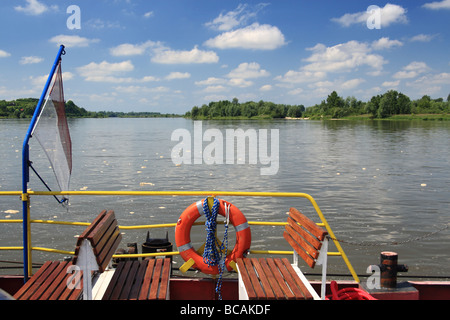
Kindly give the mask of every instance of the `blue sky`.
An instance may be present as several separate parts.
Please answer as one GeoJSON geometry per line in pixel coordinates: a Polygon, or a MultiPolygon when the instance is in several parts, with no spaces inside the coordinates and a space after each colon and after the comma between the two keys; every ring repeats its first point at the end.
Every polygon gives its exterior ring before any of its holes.
{"type": "Polygon", "coordinates": [[[446,98],[450,92],[450,0],[399,0],[388,2],[357,0],[305,0],[249,1],[181,0],[100,0],[93,1],[59,0],[2,0],[0,6],[0,99],[10,100],[25,97],[39,97],[60,44],[65,44],[67,53],[63,58],[65,98],[88,110],[135,111],[152,111],[166,113],[184,113],[193,107],[219,100],[238,98],[240,102],[265,100],[277,103],[313,105],[323,100],[335,89],[342,97],[353,96],[363,101],[394,88],[415,100],[426,94],[434,98],[446,98]],[[67,10],[72,5],[78,6],[80,15],[75,11],[67,10]]]}

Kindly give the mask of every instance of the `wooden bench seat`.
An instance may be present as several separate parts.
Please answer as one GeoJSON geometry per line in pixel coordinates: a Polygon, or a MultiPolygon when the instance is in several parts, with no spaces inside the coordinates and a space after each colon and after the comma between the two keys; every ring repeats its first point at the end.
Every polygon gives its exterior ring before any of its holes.
{"type": "Polygon", "coordinates": [[[77,239],[75,254],[71,262],[51,261],[46,262],[24,285],[15,295],[14,298],[19,300],[74,299],[74,300],[82,298],[88,300],[92,299],[92,280],[100,273],[104,272],[110,263],[112,257],[119,245],[122,237],[115,216],[114,211],[109,211],[103,210],[77,239]],[[88,270],[89,276],[84,277],[83,270],[88,270]],[[78,283],[73,283],[78,279],[83,281],[78,283]]]}
{"type": "Polygon", "coordinates": [[[26,283],[14,296],[15,299],[20,300],[78,300],[82,293],[81,286],[74,282],[72,286],[66,285],[72,282],[72,274],[69,267],[73,266],[72,262],[64,261],[65,262],[55,261],[47,261],[30,280],[26,282],[26,283]]]}
{"type": "Polygon", "coordinates": [[[76,245],[73,261],[74,265],[78,265],[85,262],[86,257],[80,258],[84,254],[88,254],[92,251],[95,257],[99,272],[104,272],[111,261],[113,255],[117,249],[122,238],[113,209],[109,211],[103,210],[78,238],[76,245]],[[83,246],[86,246],[86,249],[92,248],[83,253],[83,246]]]}
{"type": "Polygon", "coordinates": [[[312,296],[303,283],[299,278],[290,263],[286,258],[262,258],[258,259],[254,258],[247,258],[243,259],[238,259],[237,263],[239,270],[242,274],[243,281],[246,285],[247,293],[250,300],[259,299],[285,299],[289,300],[296,299],[312,299],[312,296]]]}
{"type": "Polygon", "coordinates": [[[142,261],[121,261],[118,265],[114,274],[103,296],[103,300],[164,300],[169,298],[169,285],[171,266],[171,258],[158,258],[156,259],[146,259],[142,261]]]}
{"type": "Polygon", "coordinates": [[[321,294],[323,299],[325,295],[326,269],[326,260],[328,247],[327,232],[301,213],[296,208],[291,208],[283,236],[294,250],[294,260],[292,265],[286,258],[246,258],[238,259],[237,263],[239,274],[239,299],[320,299],[319,295],[317,294],[303,274],[298,266],[298,257],[302,258],[312,269],[317,264],[322,264],[322,287],[321,294]]]}

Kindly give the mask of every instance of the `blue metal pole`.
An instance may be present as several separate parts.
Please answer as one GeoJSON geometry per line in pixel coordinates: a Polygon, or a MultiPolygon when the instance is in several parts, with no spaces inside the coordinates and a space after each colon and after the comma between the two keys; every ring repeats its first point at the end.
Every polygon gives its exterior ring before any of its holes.
{"type": "Polygon", "coordinates": [[[43,102],[46,96],[54,74],[62,55],[65,54],[64,45],[61,45],[54,63],[50,72],[49,76],[35,110],[23,143],[22,156],[22,193],[23,215],[23,242],[24,276],[24,282],[27,282],[29,273],[28,270],[29,261],[28,234],[29,202],[29,198],[27,194],[29,178],[29,139],[31,138],[31,134],[35,126],[41,110],[43,102]]]}

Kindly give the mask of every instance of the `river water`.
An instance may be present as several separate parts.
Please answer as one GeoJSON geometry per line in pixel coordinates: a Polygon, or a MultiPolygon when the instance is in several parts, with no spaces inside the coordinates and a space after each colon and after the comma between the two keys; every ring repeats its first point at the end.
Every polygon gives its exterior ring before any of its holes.
{"type": "MultiPolygon", "coordinates": [[[[299,120],[247,121],[232,120],[199,122],[178,118],[126,119],[110,118],[106,119],[69,119],[73,149],[73,170],[70,190],[195,191],[301,192],[310,194],[317,202],[338,239],[357,273],[364,275],[369,264],[378,264],[380,251],[396,251],[399,255],[399,264],[408,264],[410,276],[450,276],[450,229],[428,235],[445,227],[450,221],[450,121],[321,121],[299,120]],[[268,142],[266,155],[271,155],[271,163],[264,162],[259,145],[250,150],[259,152],[254,163],[250,163],[249,155],[238,161],[226,164],[226,132],[231,129],[254,130],[259,140],[270,139],[270,133],[278,132],[279,138],[268,142]],[[201,149],[205,154],[212,143],[201,135],[220,132],[222,136],[215,135],[214,146],[223,145],[223,163],[209,164],[206,158],[199,164],[193,160],[201,149]],[[172,133],[181,131],[192,139],[183,150],[191,163],[174,164],[172,152],[181,140],[172,138],[172,133]],[[271,175],[261,175],[262,168],[273,168],[271,175]]],[[[32,197],[31,215],[33,219],[43,219],[90,222],[102,209],[114,209],[121,225],[135,225],[176,222],[182,210],[199,198],[187,196],[170,197],[108,196],[70,196],[70,206],[64,208],[51,197],[32,197]]],[[[0,191],[21,190],[21,154],[22,142],[28,126],[29,120],[0,120],[0,191]]],[[[295,207],[318,223],[318,217],[308,200],[298,198],[222,197],[240,208],[249,221],[285,221],[289,207],[295,207]]],[[[84,228],[60,226],[50,229],[44,225],[32,224],[33,246],[73,250],[76,237],[84,228]]],[[[265,227],[253,226],[252,231],[252,249],[289,250],[282,236],[282,227],[265,227]]],[[[38,143],[31,138],[31,162],[52,188],[55,184],[50,165],[38,143]]],[[[21,224],[0,224],[0,246],[22,246],[21,224]]],[[[0,197],[0,219],[21,219],[21,202],[19,197],[0,197]]],[[[126,231],[123,244],[137,242],[139,246],[145,241],[147,230],[126,231]]],[[[340,257],[329,257],[329,273],[350,273],[340,257]]],[[[0,251],[1,260],[22,261],[21,252],[0,251]]],[[[174,243],[174,230],[151,229],[150,237],[165,237],[166,230],[174,243]]],[[[52,254],[33,252],[33,263],[55,258],[52,254]]],[[[29,186],[33,190],[46,190],[36,176],[32,173],[29,186]]],[[[201,228],[193,230],[193,241],[204,242],[205,234],[201,228]]],[[[174,259],[178,266],[183,262],[174,259]]],[[[230,247],[233,240],[230,234],[230,247]]]]}

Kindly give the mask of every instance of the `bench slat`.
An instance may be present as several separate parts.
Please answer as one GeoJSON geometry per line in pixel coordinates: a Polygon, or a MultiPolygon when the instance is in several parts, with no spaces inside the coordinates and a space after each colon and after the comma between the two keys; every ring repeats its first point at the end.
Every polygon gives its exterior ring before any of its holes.
{"type": "Polygon", "coordinates": [[[128,276],[132,267],[132,263],[125,263],[123,268],[121,270],[118,277],[116,286],[115,286],[110,298],[110,300],[118,300],[120,297],[125,284],[128,276]]]}
{"type": "Polygon", "coordinates": [[[307,241],[301,236],[303,235],[299,233],[289,224],[285,226],[285,229],[289,234],[296,242],[299,247],[314,259],[316,259],[319,255],[319,251],[315,248],[307,241]]]}
{"type": "Polygon", "coordinates": [[[127,279],[123,286],[119,299],[122,300],[128,299],[133,285],[135,280],[136,275],[139,269],[140,265],[139,261],[129,261],[131,265],[130,271],[128,273],[126,279],[127,279]]]}
{"type": "Polygon", "coordinates": [[[301,244],[309,248],[309,252],[310,251],[320,250],[322,243],[321,241],[316,238],[316,237],[309,233],[300,225],[294,220],[290,217],[287,219],[288,224],[286,227],[286,229],[289,233],[294,234],[298,233],[303,239],[299,241],[303,241],[302,242],[301,244]],[[292,229],[287,228],[289,225],[292,229]]]}
{"type": "Polygon", "coordinates": [[[114,211],[110,210],[104,216],[95,226],[90,233],[86,237],[91,243],[93,247],[101,246],[100,241],[104,241],[104,234],[109,236],[117,225],[117,221],[115,217],[114,211]]]}
{"type": "Polygon", "coordinates": [[[239,268],[239,275],[244,284],[249,299],[285,299],[289,300],[298,299],[296,300],[312,299],[312,295],[308,291],[302,281],[296,273],[292,266],[286,258],[245,258],[238,259],[237,263],[239,268]],[[256,294],[254,290],[255,287],[261,287],[261,291],[256,294]]]}
{"type": "Polygon", "coordinates": [[[109,262],[116,251],[122,239],[122,236],[119,229],[117,227],[109,239],[108,243],[102,248],[100,252],[96,253],[96,249],[94,247],[94,253],[96,254],[97,264],[98,262],[100,272],[103,272],[106,268],[108,266],[109,262]]]}
{"type": "Polygon", "coordinates": [[[244,263],[245,266],[247,271],[252,285],[256,295],[256,299],[263,299],[266,297],[263,288],[262,288],[252,264],[250,259],[243,259],[244,263]]]}
{"type": "Polygon", "coordinates": [[[59,286],[60,282],[65,276],[67,274],[66,271],[67,262],[55,262],[56,267],[43,283],[39,287],[37,291],[31,296],[30,300],[47,300],[46,296],[51,295],[55,289],[59,286]],[[60,274],[62,277],[61,279],[60,274]]]}
{"type": "Polygon", "coordinates": [[[269,266],[273,271],[275,278],[276,279],[278,284],[283,292],[286,298],[286,299],[291,300],[295,298],[294,294],[292,293],[286,284],[286,283],[278,269],[275,263],[273,258],[268,258],[266,259],[267,261],[269,266]]]}
{"type": "Polygon", "coordinates": [[[304,215],[298,210],[295,208],[290,208],[290,217],[300,224],[304,225],[305,227],[321,241],[323,241],[328,233],[324,229],[320,227],[315,223],[304,215]]]}
{"type": "MultiPolygon", "coordinates": [[[[101,219],[103,219],[107,212],[107,210],[103,210],[94,220],[84,231],[78,238],[77,245],[76,244],[77,247],[81,246],[82,240],[86,238],[95,228],[101,219]]],[[[74,264],[76,262],[75,260],[74,264]]]]}
{"type": "Polygon", "coordinates": [[[58,277],[61,281],[59,281],[59,285],[55,289],[51,295],[47,297],[42,297],[43,300],[57,300],[61,299],[62,300],[66,299],[71,300],[78,300],[82,292],[82,283],[83,285],[82,278],[83,276],[81,270],[80,273],[79,284],[78,288],[70,289],[68,288],[67,283],[72,274],[67,273],[68,268],[74,264],[70,261],[66,266],[64,273],[60,273],[58,277]]]}
{"type": "Polygon", "coordinates": [[[162,264],[162,259],[153,259],[157,261],[156,262],[155,268],[153,271],[152,279],[152,283],[150,291],[149,298],[151,300],[156,300],[159,287],[159,282],[161,274],[162,264]]]}
{"type": "Polygon", "coordinates": [[[14,298],[17,299],[22,299],[27,300],[27,294],[30,295],[34,292],[28,293],[28,292],[32,287],[35,283],[38,278],[43,274],[52,263],[52,261],[48,261],[43,264],[43,265],[21,288],[14,294],[14,298]]]}
{"type": "Polygon", "coordinates": [[[139,269],[136,275],[136,278],[132,287],[131,290],[130,294],[128,298],[130,300],[136,300],[138,299],[142,284],[143,283],[146,270],[149,259],[144,259],[146,260],[141,261],[139,265],[139,269]]]}
{"type": "MultiPolygon", "coordinates": [[[[261,258],[258,260],[254,258],[243,258],[237,260],[240,282],[244,285],[247,295],[242,295],[251,299],[267,299],[265,298],[308,300],[318,297],[305,279],[298,274],[286,258],[261,258]]],[[[313,269],[319,256],[323,240],[327,241],[326,237],[327,231],[317,225],[311,220],[302,214],[296,208],[290,208],[289,216],[283,234],[283,236],[299,256],[313,269]]],[[[242,291],[239,290],[240,297],[242,291]]]]}
{"type": "Polygon", "coordinates": [[[315,260],[305,252],[291,236],[288,232],[284,231],[283,235],[286,240],[294,249],[303,260],[312,268],[314,268],[315,264],[315,260]]]}
{"type": "Polygon", "coordinates": [[[268,299],[276,299],[274,291],[277,289],[272,287],[271,284],[271,279],[273,278],[269,270],[269,274],[264,270],[262,264],[256,258],[252,258],[250,259],[254,268],[255,268],[262,286],[265,293],[265,297],[268,299]]]}
{"type": "Polygon", "coordinates": [[[124,263],[120,263],[115,270],[113,275],[104,294],[102,299],[105,300],[110,300],[114,290],[121,275],[122,271],[125,266],[125,264],[124,263]]]}
{"type": "Polygon", "coordinates": [[[169,258],[165,258],[164,261],[163,269],[161,277],[160,289],[158,299],[162,300],[166,299],[167,295],[169,280],[171,269],[171,259],[169,258]]]}
{"type": "MultiPolygon", "coordinates": [[[[267,263],[266,259],[260,257],[259,261],[264,271],[264,273],[268,280],[270,284],[275,295],[274,297],[277,299],[284,299],[284,295],[282,290],[279,285],[277,280],[272,272],[272,271],[267,263]]],[[[262,277],[262,276],[263,275],[259,276],[262,277]]]]}
{"type": "Polygon", "coordinates": [[[67,273],[67,269],[72,265],[72,262],[47,261],[27,282],[14,296],[15,299],[20,300],[65,300],[69,299],[76,300],[81,296],[82,286],[81,282],[79,288],[68,289],[67,282],[71,274],[67,273]]]}
{"type": "Polygon", "coordinates": [[[301,291],[305,299],[313,299],[313,298],[311,294],[306,287],[302,280],[300,279],[290,263],[287,258],[282,258],[281,260],[282,262],[285,266],[287,270],[290,274],[301,291]]]}
{"type": "Polygon", "coordinates": [[[148,299],[149,291],[150,289],[152,276],[155,264],[155,259],[150,259],[147,265],[143,284],[142,285],[139,297],[139,300],[146,300],[148,299]]]}
{"type": "Polygon", "coordinates": [[[255,292],[251,283],[251,281],[245,266],[242,258],[238,258],[236,262],[238,266],[240,276],[245,288],[246,288],[247,294],[250,300],[253,300],[257,298],[257,296],[255,292]]]}

